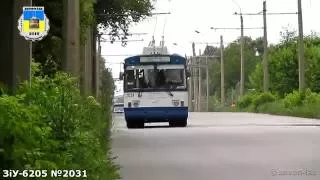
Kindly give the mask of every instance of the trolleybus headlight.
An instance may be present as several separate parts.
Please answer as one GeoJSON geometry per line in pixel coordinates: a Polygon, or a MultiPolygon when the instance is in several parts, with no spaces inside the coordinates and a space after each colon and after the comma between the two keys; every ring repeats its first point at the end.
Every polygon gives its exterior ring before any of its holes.
{"type": "Polygon", "coordinates": [[[184,106],[184,101],[181,101],[181,106],[184,106]]]}
{"type": "Polygon", "coordinates": [[[179,100],[172,100],[173,105],[175,106],[179,106],[179,100]]]}
{"type": "Polygon", "coordinates": [[[131,102],[128,102],[128,106],[129,108],[133,106],[132,105],[131,102]]]}

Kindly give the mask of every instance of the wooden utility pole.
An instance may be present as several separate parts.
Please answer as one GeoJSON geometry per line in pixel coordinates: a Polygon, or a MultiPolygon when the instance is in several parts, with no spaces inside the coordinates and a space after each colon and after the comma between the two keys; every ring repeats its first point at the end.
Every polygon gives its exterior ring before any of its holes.
{"type": "Polygon", "coordinates": [[[305,87],[305,68],[304,51],[304,45],[303,28],[303,24],[302,9],[301,0],[298,0],[298,15],[299,33],[299,90],[302,91],[305,87]]]}
{"type": "Polygon", "coordinates": [[[80,18],[80,4],[79,0],[64,0],[63,3],[64,17],[63,26],[64,30],[63,34],[64,38],[64,49],[63,70],[66,72],[70,73],[72,76],[79,77],[80,73],[80,18]]]}
{"type": "Polygon", "coordinates": [[[241,25],[241,37],[240,42],[241,40],[240,44],[241,42],[240,48],[241,67],[240,85],[240,96],[243,96],[244,92],[244,56],[243,52],[244,46],[244,38],[243,21],[243,17],[241,13],[240,17],[241,25]]]}
{"type": "Polygon", "coordinates": [[[195,112],[198,111],[198,107],[197,102],[198,102],[197,97],[197,82],[196,78],[197,74],[196,74],[197,72],[195,66],[197,62],[196,61],[195,43],[193,43],[192,46],[193,54],[192,61],[193,65],[192,68],[193,74],[192,73],[193,84],[193,107],[195,112]]]}
{"type": "Polygon", "coordinates": [[[199,73],[198,76],[198,86],[199,84],[198,91],[198,100],[199,98],[198,103],[198,107],[199,105],[198,109],[200,113],[202,110],[201,106],[202,104],[201,105],[202,91],[201,93],[202,89],[201,87],[202,83],[201,81],[202,79],[201,72],[202,74],[201,67],[202,69],[201,64],[202,66],[201,61],[201,50],[199,50],[199,54],[198,65],[199,66],[198,73],[199,73]]]}
{"type": "Polygon", "coordinates": [[[194,109],[192,101],[193,97],[193,85],[192,76],[193,78],[192,73],[193,61],[192,57],[189,58],[188,67],[189,65],[188,70],[190,74],[191,72],[191,76],[188,79],[188,87],[189,85],[188,89],[189,101],[188,101],[189,103],[190,111],[194,111],[192,110],[194,109]]]}
{"type": "Polygon", "coordinates": [[[224,79],[224,48],[223,41],[223,37],[221,34],[220,39],[220,54],[221,58],[220,56],[221,60],[221,104],[224,105],[225,101],[225,94],[224,79]]]}
{"type": "Polygon", "coordinates": [[[209,109],[209,69],[208,58],[206,55],[206,110],[208,113],[209,109]]]}
{"type": "MultiPolygon", "coordinates": [[[[287,13],[283,12],[279,13],[267,13],[266,6],[266,0],[264,0],[263,5],[263,13],[241,13],[241,10],[239,15],[239,13],[234,13],[234,15],[238,15],[242,16],[245,15],[252,16],[263,15],[263,20],[264,28],[263,26],[264,32],[264,46],[263,65],[264,76],[263,79],[263,84],[264,92],[270,91],[269,90],[269,80],[268,61],[268,48],[267,29],[267,15],[281,15],[298,14],[295,12],[291,12],[287,13]]],[[[259,28],[240,28],[243,29],[261,29],[259,28]]],[[[241,91],[242,84],[240,80],[240,93],[241,91]]],[[[241,19],[242,25],[243,23],[243,19],[241,19]]],[[[302,23],[302,19],[301,17],[301,21],[302,23]]],[[[219,29],[223,29],[225,28],[221,28],[219,29]]],[[[232,29],[234,28],[230,28],[228,29],[232,29]]],[[[298,71],[301,72],[303,71],[298,71]]],[[[216,27],[215,29],[217,29],[216,27]]],[[[303,82],[302,80],[301,82],[303,82]]],[[[300,63],[300,60],[299,61],[300,63]]]]}
{"type": "Polygon", "coordinates": [[[268,45],[267,30],[267,26],[266,5],[266,1],[264,1],[263,4],[263,13],[264,31],[264,55],[263,55],[264,77],[263,83],[264,87],[264,92],[268,92],[269,90],[269,79],[268,62],[268,45]]]}
{"type": "Polygon", "coordinates": [[[100,77],[101,72],[100,74],[101,68],[100,69],[101,57],[101,35],[98,35],[98,58],[97,56],[95,66],[96,72],[95,70],[96,85],[95,83],[96,87],[95,92],[96,93],[96,97],[98,97],[100,93],[100,88],[101,84],[100,77]]]}

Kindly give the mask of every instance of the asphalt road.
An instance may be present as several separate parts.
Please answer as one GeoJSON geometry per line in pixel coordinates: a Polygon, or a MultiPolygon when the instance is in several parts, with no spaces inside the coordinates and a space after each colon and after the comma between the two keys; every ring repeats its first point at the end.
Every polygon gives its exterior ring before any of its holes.
{"type": "Polygon", "coordinates": [[[117,162],[121,167],[121,175],[124,180],[265,180],[270,179],[293,180],[297,179],[306,180],[320,180],[320,120],[315,120],[244,113],[189,113],[189,126],[185,128],[170,128],[165,124],[154,124],[144,129],[127,130],[123,116],[119,115],[114,115],[113,142],[113,153],[117,157],[117,162]]]}

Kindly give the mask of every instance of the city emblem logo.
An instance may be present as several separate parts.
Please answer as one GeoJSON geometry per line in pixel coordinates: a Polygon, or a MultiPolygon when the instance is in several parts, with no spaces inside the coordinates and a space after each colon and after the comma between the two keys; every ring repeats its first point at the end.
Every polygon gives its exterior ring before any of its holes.
{"type": "Polygon", "coordinates": [[[23,12],[18,21],[18,28],[20,32],[20,35],[24,37],[26,40],[35,41],[39,41],[43,39],[48,33],[50,29],[49,20],[46,16],[44,12],[44,7],[30,6],[28,7],[23,7],[23,12]]]}

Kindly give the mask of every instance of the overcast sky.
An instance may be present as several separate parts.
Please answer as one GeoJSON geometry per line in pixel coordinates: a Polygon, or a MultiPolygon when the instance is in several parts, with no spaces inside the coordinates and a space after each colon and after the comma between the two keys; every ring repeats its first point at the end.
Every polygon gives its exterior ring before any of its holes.
{"type": "MultiPolygon", "coordinates": [[[[220,41],[220,35],[223,35],[225,43],[231,42],[240,36],[240,30],[211,30],[210,27],[223,28],[236,28],[240,27],[240,17],[232,14],[240,11],[239,6],[241,7],[242,13],[257,13],[262,11],[263,0],[170,0],[157,0],[155,12],[171,12],[171,15],[160,15],[148,18],[138,24],[131,26],[130,33],[147,33],[147,35],[129,37],[130,40],[139,40],[144,39],[144,41],[138,42],[128,42],[127,47],[122,47],[120,43],[111,44],[106,42],[102,43],[102,55],[133,55],[142,53],[143,46],[146,47],[154,34],[156,41],[158,45],[164,31],[165,41],[170,53],[176,53],[189,56],[192,54],[191,45],[192,41],[196,42],[196,52],[203,51],[207,42],[212,43],[216,43],[220,41]],[[198,35],[195,30],[200,31],[198,35]]],[[[298,30],[298,16],[294,15],[270,15],[267,17],[268,37],[269,43],[277,43],[280,39],[280,32],[287,27],[292,30],[298,30]]],[[[311,31],[320,32],[320,22],[319,24],[320,13],[319,9],[320,5],[320,0],[302,0],[304,35],[311,34],[311,31]]],[[[267,0],[267,12],[272,13],[286,12],[293,13],[297,12],[297,0],[267,0]]],[[[112,68],[113,76],[117,78],[120,71],[120,64],[127,56],[103,56],[106,60],[106,67],[112,68]]],[[[263,16],[244,16],[244,28],[263,27],[263,16]]],[[[263,36],[263,29],[251,30],[244,29],[244,34],[253,38],[263,36]]]]}

